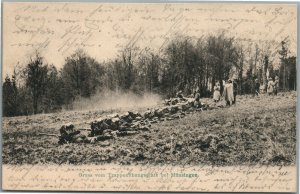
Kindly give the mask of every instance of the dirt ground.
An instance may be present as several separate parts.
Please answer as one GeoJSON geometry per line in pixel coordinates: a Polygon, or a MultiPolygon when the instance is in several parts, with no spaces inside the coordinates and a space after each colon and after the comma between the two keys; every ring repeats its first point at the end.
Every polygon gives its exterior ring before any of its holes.
{"type": "MultiPolygon", "coordinates": [[[[3,118],[2,132],[3,140],[3,150],[2,157],[4,164],[102,164],[106,163],[123,164],[189,164],[196,165],[200,164],[217,165],[242,165],[259,164],[282,165],[295,165],[296,159],[296,92],[288,92],[273,96],[260,95],[260,97],[238,96],[237,104],[228,108],[218,108],[201,112],[193,112],[180,119],[169,121],[163,121],[152,125],[149,131],[143,131],[133,136],[119,137],[94,144],[86,143],[74,143],[59,145],[57,137],[44,135],[46,133],[59,135],[59,129],[65,122],[72,122],[77,128],[88,128],[92,121],[104,115],[110,114],[122,110],[96,111],[88,111],[66,112],[9,118],[3,118]]],[[[212,104],[212,99],[205,99],[204,102],[212,104]]]]}

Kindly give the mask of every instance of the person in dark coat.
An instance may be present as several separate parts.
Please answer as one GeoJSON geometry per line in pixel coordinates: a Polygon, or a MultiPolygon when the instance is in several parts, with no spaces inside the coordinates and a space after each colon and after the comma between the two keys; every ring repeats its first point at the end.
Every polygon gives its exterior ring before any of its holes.
{"type": "Polygon", "coordinates": [[[202,106],[200,100],[200,90],[198,87],[194,93],[194,106],[197,108],[201,108],[202,106]]]}
{"type": "Polygon", "coordinates": [[[277,76],[275,76],[274,87],[274,94],[277,95],[279,88],[279,77],[277,76]]]}
{"type": "Polygon", "coordinates": [[[238,88],[237,82],[235,79],[233,82],[233,91],[234,99],[232,103],[232,104],[236,104],[236,99],[238,88]]]}
{"type": "Polygon", "coordinates": [[[260,84],[258,80],[259,79],[255,79],[255,95],[257,95],[258,96],[260,92],[260,84]]]}

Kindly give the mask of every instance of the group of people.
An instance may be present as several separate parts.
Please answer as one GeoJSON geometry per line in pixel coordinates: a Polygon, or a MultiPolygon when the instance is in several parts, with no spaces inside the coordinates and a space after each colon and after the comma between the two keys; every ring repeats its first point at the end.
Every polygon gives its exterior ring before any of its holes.
{"type": "MultiPolygon", "coordinates": [[[[275,81],[270,77],[268,78],[267,89],[267,93],[269,96],[272,95],[277,95],[279,88],[279,77],[277,76],[275,76],[275,81]]],[[[255,94],[258,95],[259,95],[260,91],[260,84],[257,78],[255,81],[255,94]]]]}
{"type": "MultiPolygon", "coordinates": [[[[229,106],[233,104],[236,104],[237,86],[237,84],[236,82],[229,79],[225,83],[222,97],[223,96],[226,102],[226,105],[229,106]]],[[[270,95],[277,95],[279,87],[279,77],[277,76],[275,76],[275,82],[271,77],[268,79],[267,88],[267,94],[270,95]]],[[[215,102],[219,102],[221,98],[221,91],[220,84],[218,81],[214,87],[214,89],[213,98],[215,102]]],[[[260,84],[257,78],[255,81],[255,91],[256,95],[259,95],[260,91],[260,84]]]]}
{"type": "MultiPolygon", "coordinates": [[[[229,106],[233,104],[236,104],[237,87],[237,83],[232,81],[230,78],[229,80],[225,81],[225,83],[223,93],[222,97],[223,96],[226,102],[226,105],[229,106]]],[[[215,102],[219,102],[221,98],[221,89],[220,84],[218,81],[214,87],[213,99],[215,102]]]]}
{"type": "MultiPolygon", "coordinates": [[[[213,89],[214,89],[213,95],[213,99],[215,103],[219,102],[223,96],[226,102],[226,106],[230,106],[231,105],[236,104],[236,99],[238,88],[237,82],[230,79],[229,79],[225,82],[223,92],[222,96],[221,94],[221,87],[219,82],[217,82],[213,89]]],[[[277,95],[279,87],[279,78],[277,75],[274,82],[271,76],[268,80],[267,87],[267,94],[270,95],[277,95]]],[[[200,92],[199,88],[195,90],[194,95],[195,102],[199,108],[201,107],[200,98],[200,92]]],[[[257,78],[255,81],[255,94],[259,96],[260,90],[260,84],[257,78]]],[[[181,90],[177,95],[178,97],[182,97],[181,90]]]]}
{"type": "Polygon", "coordinates": [[[275,76],[275,81],[272,81],[274,80],[270,77],[268,81],[267,88],[267,92],[269,96],[272,95],[277,95],[279,87],[279,77],[277,76],[275,76]]]}

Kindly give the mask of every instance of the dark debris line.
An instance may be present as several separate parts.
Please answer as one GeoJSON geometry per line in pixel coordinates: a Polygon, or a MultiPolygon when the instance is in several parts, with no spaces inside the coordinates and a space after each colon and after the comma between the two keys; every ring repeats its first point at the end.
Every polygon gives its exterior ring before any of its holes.
{"type": "Polygon", "coordinates": [[[151,124],[160,122],[165,121],[183,118],[187,114],[194,111],[200,111],[208,109],[208,105],[201,103],[201,106],[192,98],[187,98],[184,97],[180,98],[172,98],[164,101],[165,106],[161,108],[148,110],[141,114],[138,112],[133,112],[129,111],[122,115],[116,114],[108,115],[104,118],[100,118],[94,121],[90,125],[90,129],[84,129],[89,131],[88,135],[81,133],[82,129],[76,129],[74,125],[70,123],[63,125],[60,129],[59,144],[72,143],[94,143],[98,141],[103,141],[117,137],[134,135],[140,133],[144,131],[150,131],[151,124]]]}

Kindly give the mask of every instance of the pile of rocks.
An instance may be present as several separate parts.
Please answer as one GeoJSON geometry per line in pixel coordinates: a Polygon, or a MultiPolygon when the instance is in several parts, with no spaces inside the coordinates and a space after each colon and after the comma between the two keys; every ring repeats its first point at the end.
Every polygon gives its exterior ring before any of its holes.
{"type": "Polygon", "coordinates": [[[182,118],[187,114],[194,111],[201,111],[207,109],[207,105],[201,103],[201,108],[198,108],[197,104],[193,98],[172,98],[165,101],[163,107],[155,109],[149,109],[142,114],[138,112],[127,112],[121,115],[117,114],[108,115],[104,118],[100,118],[90,123],[90,129],[88,129],[89,133],[87,134],[82,133],[82,130],[75,130],[74,125],[70,124],[63,125],[60,130],[59,144],[68,143],[79,143],[77,142],[93,143],[97,141],[102,141],[122,136],[134,135],[142,131],[150,131],[151,124],[156,123],[163,121],[172,120],[182,118]]]}
{"type": "Polygon", "coordinates": [[[75,130],[73,124],[67,124],[63,125],[60,129],[59,144],[69,143],[77,143],[81,142],[88,143],[93,143],[97,141],[104,141],[110,139],[112,139],[117,136],[124,136],[137,134],[140,131],[149,131],[150,126],[151,126],[149,122],[143,120],[143,116],[137,112],[127,112],[121,115],[116,114],[110,115],[104,118],[100,118],[92,122],[91,121],[90,129],[80,130],[81,129],[75,130]],[[86,130],[90,132],[87,134],[83,132],[86,130]]]}
{"type": "Polygon", "coordinates": [[[75,129],[73,124],[69,123],[64,125],[60,128],[59,144],[72,143],[89,142],[86,135],[82,134],[80,130],[77,130],[75,129]]]}
{"type": "Polygon", "coordinates": [[[131,112],[129,111],[122,115],[115,114],[113,115],[109,115],[105,118],[101,118],[91,123],[91,136],[94,136],[101,135],[106,132],[109,131],[118,136],[131,135],[136,134],[138,130],[139,131],[149,131],[149,127],[150,127],[149,123],[148,123],[143,120],[143,116],[140,113],[136,112],[131,112]]]}

